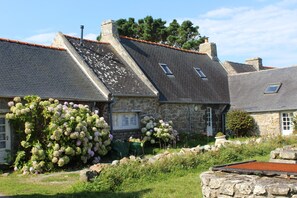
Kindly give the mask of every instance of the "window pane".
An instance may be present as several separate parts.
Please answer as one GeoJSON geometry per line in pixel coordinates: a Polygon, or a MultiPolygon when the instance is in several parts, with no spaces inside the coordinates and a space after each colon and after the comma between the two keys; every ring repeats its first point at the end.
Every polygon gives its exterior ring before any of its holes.
{"type": "Polygon", "coordinates": [[[173,74],[169,68],[166,64],[159,63],[159,64],[167,76],[168,75],[173,75],[173,74]]]}
{"type": "Polygon", "coordinates": [[[136,126],[137,125],[136,120],[136,115],[133,115],[130,119],[130,124],[136,126]]]}
{"type": "Polygon", "coordinates": [[[128,126],[129,126],[129,118],[125,115],[123,115],[122,118],[122,125],[123,127],[128,126]]]}
{"type": "Polygon", "coordinates": [[[278,87],[276,86],[271,86],[267,88],[267,92],[275,92],[276,91],[278,87]]]}
{"type": "Polygon", "coordinates": [[[264,92],[265,93],[267,94],[272,93],[277,93],[280,88],[281,84],[282,83],[278,83],[276,84],[271,84],[267,86],[264,92]]]}
{"type": "Polygon", "coordinates": [[[5,126],[0,126],[0,132],[5,132],[5,126]]]}
{"type": "Polygon", "coordinates": [[[6,148],[6,142],[4,141],[0,141],[0,148],[6,148]]]}
{"type": "Polygon", "coordinates": [[[113,129],[116,130],[122,130],[137,129],[139,128],[138,115],[137,113],[113,113],[113,129]]]}
{"type": "Polygon", "coordinates": [[[0,134],[0,140],[5,140],[6,138],[5,139],[6,135],[4,134],[0,134]]]}
{"type": "Polygon", "coordinates": [[[199,76],[200,77],[202,78],[206,78],[206,76],[200,68],[194,68],[197,73],[199,76]]]}
{"type": "Polygon", "coordinates": [[[0,125],[4,125],[5,123],[5,118],[0,118],[0,125]]]}

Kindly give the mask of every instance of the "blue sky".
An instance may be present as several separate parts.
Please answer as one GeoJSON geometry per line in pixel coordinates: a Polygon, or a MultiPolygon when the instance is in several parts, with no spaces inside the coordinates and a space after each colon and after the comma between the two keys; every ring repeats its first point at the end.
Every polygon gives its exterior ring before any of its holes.
{"type": "Polygon", "coordinates": [[[190,20],[200,27],[200,34],[209,37],[211,42],[216,42],[218,50],[218,55],[221,61],[227,60],[231,61],[244,62],[245,59],[255,57],[262,57],[264,65],[281,67],[297,65],[297,58],[296,54],[297,50],[297,0],[251,0],[247,1],[233,0],[209,0],[205,1],[191,0],[152,0],[148,1],[132,0],[110,0],[106,1],[98,0],[53,0],[49,1],[35,0],[0,0],[1,11],[0,16],[1,25],[0,37],[5,38],[35,43],[50,45],[53,38],[58,31],[75,36],[79,36],[80,29],[81,24],[85,25],[85,37],[91,39],[95,39],[100,32],[100,24],[105,20],[133,17],[137,19],[150,15],[156,18],[161,18],[169,22],[176,18],[179,21],[190,20]]]}

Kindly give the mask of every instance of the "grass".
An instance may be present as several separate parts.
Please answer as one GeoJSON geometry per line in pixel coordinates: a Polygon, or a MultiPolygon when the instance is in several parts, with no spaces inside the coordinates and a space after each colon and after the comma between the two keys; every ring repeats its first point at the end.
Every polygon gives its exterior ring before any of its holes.
{"type": "Polygon", "coordinates": [[[71,191],[73,184],[77,183],[79,177],[79,173],[73,173],[61,172],[59,173],[39,175],[25,175],[14,173],[7,176],[0,176],[0,193],[7,195],[12,195],[15,197],[20,197],[20,195],[32,195],[36,194],[51,195],[55,195],[62,192],[67,192],[71,191]]]}
{"type": "Polygon", "coordinates": [[[200,183],[199,175],[214,165],[223,164],[238,161],[242,161],[254,159],[261,161],[268,161],[270,151],[276,148],[288,144],[296,144],[297,138],[275,138],[274,140],[260,145],[244,146],[230,147],[219,151],[221,152],[209,152],[198,155],[190,155],[183,157],[177,157],[150,165],[142,166],[136,162],[126,165],[117,166],[104,170],[98,178],[92,183],[82,183],[78,182],[79,172],[63,172],[51,174],[39,175],[27,175],[29,176],[18,175],[14,173],[8,176],[0,176],[0,193],[7,195],[12,195],[15,197],[70,197],[107,197],[105,198],[114,197],[142,197],[146,198],[151,197],[202,197],[200,183]]]}
{"type": "MultiPolygon", "coordinates": [[[[180,151],[181,148],[190,148],[195,147],[199,145],[214,144],[215,138],[213,137],[209,137],[205,135],[197,134],[193,134],[181,133],[180,135],[179,133],[180,140],[181,141],[177,142],[176,148],[167,148],[166,151],[171,152],[176,152],[180,151]]],[[[155,155],[164,152],[164,150],[165,149],[156,147],[149,145],[145,145],[144,150],[145,155],[151,156],[149,155],[155,155]]]]}

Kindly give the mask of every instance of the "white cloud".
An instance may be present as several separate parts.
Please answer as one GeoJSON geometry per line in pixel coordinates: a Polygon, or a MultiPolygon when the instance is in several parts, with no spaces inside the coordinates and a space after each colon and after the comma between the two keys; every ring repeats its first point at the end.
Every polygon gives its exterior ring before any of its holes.
{"type": "MultiPolygon", "coordinates": [[[[43,33],[34,35],[24,39],[23,40],[27,42],[40,44],[45,45],[51,45],[57,33],[55,32],[49,32],[47,33],[43,33]]],[[[93,33],[89,33],[84,36],[85,39],[96,40],[96,39],[98,35],[93,33]]],[[[68,35],[78,37],[77,33],[70,32],[65,34],[68,35]]]]}
{"type": "Polygon", "coordinates": [[[296,55],[297,47],[297,25],[296,21],[297,15],[297,0],[284,0],[274,4],[272,4],[265,7],[256,9],[254,8],[241,7],[235,8],[222,8],[210,11],[199,17],[199,19],[191,19],[195,25],[199,25],[201,34],[210,37],[210,41],[217,43],[218,53],[220,60],[240,61],[244,61],[245,59],[258,56],[263,58],[264,65],[275,66],[284,66],[297,65],[297,59],[296,55]]]}
{"type": "Polygon", "coordinates": [[[55,32],[48,32],[50,33],[45,33],[34,35],[30,37],[24,39],[26,42],[35,43],[46,45],[50,45],[52,42],[56,34],[55,32]]]}
{"type": "Polygon", "coordinates": [[[244,11],[249,8],[244,7],[241,7],[237,8],[222,8],[210,11],[206,13],[204,17],[227,17],[233,15],[234,13],[238,13],[244,11]]]}
{"type": "Polygon", "coordinates": [[[96,39],[98,35],[99,34],[89,33],[91,34],[87,34],[83,37],[86,39],[92,40],[96,40],[96,39]]]}

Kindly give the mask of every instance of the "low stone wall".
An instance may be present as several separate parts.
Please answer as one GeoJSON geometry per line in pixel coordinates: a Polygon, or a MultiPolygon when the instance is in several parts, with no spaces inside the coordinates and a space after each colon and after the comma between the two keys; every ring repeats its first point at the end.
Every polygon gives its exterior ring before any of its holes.
{"type": "Polygon", "coordinates": [[[286,146],[282,148],[278,148],[270,153],[270,162],[281,163],[297,164],[297,147],[293,146],[286,146]]]}
{"type": "Polygon", "coordinates": [[[276,198],[276,197],[280,198],[282,197],[297,198],[297,178],[290,179],[279,177],[262,177],[254,175],[249,175],[233,174],[229,173],[208,171],[203,173],[200,175],[202,188],[203,198],[226,198],[231,197],[254,198],[260,198],[267,197],[276,198]]]}

